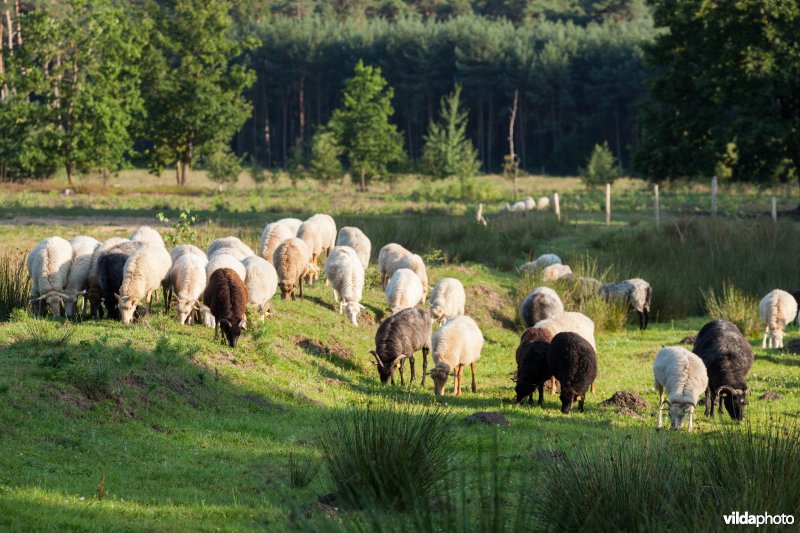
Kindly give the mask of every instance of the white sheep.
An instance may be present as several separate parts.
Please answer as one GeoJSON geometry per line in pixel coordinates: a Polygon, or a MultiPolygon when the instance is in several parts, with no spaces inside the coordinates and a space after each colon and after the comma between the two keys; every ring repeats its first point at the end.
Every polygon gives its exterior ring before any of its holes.
{"type": "Polygon", "coordinates": [[[336,241],[336,246],[348,246],[354,249],[358,256],[365,271],[369,263],[371,252],[371,241],[359,228],[346,226],[340,229],[336,241]]]}
{"type": "Polygon", "coordinates": [[[542,279],[545,281],[555,281],[561,278],[573,274],[572,270],[570,266],[561,264],[555,264],[545,267],[542,271],[542,279]]]}
{"type": "Polygon", "coordinates": [[[240,261],[248,257],[256,255],[252,249],[236,237],[232,236],[217,239],[211,242],[206,251],[206,255],[210,258],[219,253],[226,253],[235,257],[240,261]]]}
{"type": "Polygon", "coordinates": [[[356,251],[348,246],[335,246],[326,261],[325,266],[326,278],[330,280],[334,293],[334,299],[339,302],[339,313],[346,312],[347,317],[353,325],[357,325],[357,317],[363,307],[360,303],[363,291],[365,275],[361,260],[356,251]]]}
{"type": "Polygon", "coordinates": [[[205,252],[200,249],[196,246],[189,244],[185,245],[180,245],[175,247],[170,251],[170,255],[173,263],[180,257],[184,255],[191,254],[196,256],[201,257],[207,261],[207,256],[205,252]]]}
{"type": "Polygon", "coordinates": [[[669,413],[672,430],[680,430],[686,417],[688,416],[688,431],[693,430],[693,415],[700,396],[708,388],[708,377],[706,367],[701,358],[693,353],[679,346],[664,347],[658,351],[653,368],[655,389],[659,395],[658,417],[657,428],[662,428],[663,406],[665,402],[665,392],[669,399],[669,413]]]}
{"type": "Polygon", "coordinates": [[[766,328],[762,343],[762,349],[771,348],[779,349],[783,347],[784,328],[794,320],[797,315],[798,309],[797,302],[791,294],[778,288],[769,293],[760,301],[759,308],[759,312],[761,319],[766,323],[766,328]]]}
{"type": "Polygon", "coordinates": [[[553,289],[546,287],[535,287],[523,301],[519,309],[519,315],[525,328],[529,328],[538,322],[546,319],[555,318],[564,313],[564,306],[559,296],[553,289]]]}
{"type": "Polygon", "coordinates": [[[641,330],[645,330],[649,322],[649,314],[651,306],[652,292],[652,288],[648,282],[639,278],[635,278],[616,283],[612,283],[601,285],[598,292],[607,300],[614,300],[626,304],[630,308],[636,311],[639,318],[641,330]]]}
{"type": "Polygon", "coordinates": [[[129,239],[133,241],[139,241],[153,244],[157,244],[164,248],[165,246],[163,239],[159,232],[148,226],[144,225],[136,229],[131,235],[129,239]]]}
{"type": "Polygon", "coordinates": [[[536,207],[536,201],[530,196],[528,196],[523,199],[524,206],[525,204],[525,209],[528,211],[534,210],[536,207]]]}
{"type": "Polygon", "coordinates": [[[433,360],[434,368],[429,372],[434,384],[435,393],[438,397],[444,394],[444,388],[451,373],[454,377],[454,396],[460,396],[461,392],[463,369],[464,365],[470,365],[472,377],[472,392],[476,392],[475,375],[475,363],[480,357],[484,342],[483,336],[476,322],[468,316],[460,315],[450,319],[434,333],[432,341],[433,360]]]}
{"type": "Polygon", "coordinates": [[[555,264],[561,264],[562,262],[561,258],[554,254],[543,254],[533,261],[526,263],[519,268],[520,273],[523,275],[534,275],[546,267],[555,264]]]}
{"type": "Polygon", "coordinates": [[[219,268],[230,268],[236,272],[243,281],[246,276],[246,270],[241,260],[227,253],[218,253],[209,258],[206,268],[207,280],[210,279],[212,273],[219,268]]]}
{"type": "Polygon", "coordinates": [[[297,232],[297,237],[304,241],[311,251],[312,258],[311,262],[316,264],[323,251],[328,256],[335,245],[336,237],[336,226],[334,220],[329,215],[323,214],[315,214],[302,223],[297,232]]]}
{"type": "Polygon", "coordinates": [[[582,337],[597,351],[594,333],[595,329],[594,323],[590,318],[583,314],[578,312],[566,312],[554,318],[542,320],[534,324],[534,328],[544,328],[551,332],[553,336],[562,332],[571,332],[576,333],[582,337]]]}
{"type": "Polygon", "coordinates": [[[465,311],[466,294],[462,283],[457,279],[448,277],[440,279],[431,291],[430,305],[432,317],[442,325],[449,319],[455,316],[464,315],[465,311]]]}
{"type": "Polygon", "coordinates": [[[537,200],[536,205],[536,209],[539,211],[543,211],[549,209],[551,204],[550,199],[550,198],[546,196],[542,196],[537,200]]]}
{"type": "Polygon", "coordinates": [[[288,239],[296,237],[300,226],[303,222],[299,219],[293,218],[284,218],[266,225],[262,233],[260,241],[260,255],[267,261],[272,263],[275,250],[283,242],[288,239]]]}
{"type": "Polygon", "coordinates": [[[90,316],[98,318],[102,315],[102,291],[98,274],[98,260],[109,250],[121,243],[129,240],[125,238],[113,237],[104,241],[94,252],[91,261],[90,267],[87,278],[87,286],[85,298],[89,300],[90,308],[90,316]]]}
{"type": "Polygon", "coordinates": [[[396,265],[401,259],[414,254],[399,244],[395,243],[389,243],[381,248],[378,257],[378,268],[381,279],[382,287],[385,288],[393,273],[400,267],[396,265]]]}
{"type": "Polygon", "coordinates": [[[64,304],[65,316],[71,318],[77,313],[77,301],[78,295],[84,295],[83,304],[84,312],[86,305],[86,300],[85,293],[87,289],[87,282],[93,256],[95,251],[100,245],[99,241],[91,237],[85,236],[80,236],[72,238],[68,241],[73,249],[73,256],[65,290],[64,304]]]}
{"type": "Polygon", "coordinates": [[[193,253],[188,253],[178,257],[170,269],[167,277],[169,286],[173,292],[173,299],[177,312],[177,320],[179,324],[192,323],[192,316],[195,310],[201,310],[201,299],[207,283],[206,268],[208,262],[205,255],[201,256],[193,253]]]}
{"type": "Polygon", "coordinates": [[[398,269],[392,276],[386,287],[385,291],[389,307],[389,313],[394,314],[405,308],[410,308],[424,302],[423,289],[422,283],[416,273],[408,269],[398,269]]]}
{"type": "Polygon", "coordinates": [[[44,314],[43,302],[48,305],[51,313],[54,317],[59,317],[71,266],[73,254],[73,249],[69,242],[59,237],[55,236],[41,240],[29,254],[26,262],[28,271],[32,281],[32,296],[31,301],[34,311],[40,314],[44,314]]]}
{"type": "Polygon", "coordinates": [[[246,258],[242,262],[246,271],[246,275],[244,279],[248,292],[249,299],[248,303],[255,306],[258,313],[259,320],[263,320],[265,316],[271,316],[270,300],[277,291],[278,285],[278,277],[277,272],[273,264],[258,256],[251,256],[246,258]]]}
{"type": "Polygon", "coordinates": [[[128,257],[123,270],[123,279],[119,294],[115,294],[122,324],[127,325],[132,321],[135,309],[143,299],[146,303],[146,313],[150,314],[152,294],[159,290],[171,267],[171,257],[164,247],[150,241],[128,257]]]}

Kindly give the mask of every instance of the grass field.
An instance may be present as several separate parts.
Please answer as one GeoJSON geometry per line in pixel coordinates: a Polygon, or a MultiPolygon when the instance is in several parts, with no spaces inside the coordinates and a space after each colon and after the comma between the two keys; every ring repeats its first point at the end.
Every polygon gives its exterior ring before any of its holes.
{"type": "MultiPolygon", "coordinates": [[[[17,310],[0,331],[0,530],[226,530],[279,529],[393,531],[416,529],[512,530],[555,529],[539,498],[532,498],[522,521],[512,504],[491,497],[569,486],[575,480],[553,479],[555,464],[578,464],[587,447],[594,454],[632,446],[680,454],[688,465],[716,437],[755,431],[760,438],[776,423],[794,440],[800,404],[800,355],[760,349],[760,339],[751,338],[757,358],[748,381],[751,391],[747,425],[697,415],[694,433],[654,432],[657,401],[652,385],[652,361],[657,350],[694,334],[709,319],[698,315],[699,290],[731,279],[753,296],[800,283],[794,262],[800,246],[795,223],[731,217],[716,222],[667,216],[662,233],[654,233],[648,212],[632,207],[644,199],[643,185],[628,181],[620,186],[632,195],[622,223],[608,228],[594,223],[603,216],[586,207],[567,212],[565,224],[556,225],[549,214],[492,219],[487,230],[476,229],[464,204],[450,200],[437,204],[411,198],[419,184],[405,183],[404,199],[385,199],[377,189],[358,207],[342,199],[328,207],[339,225],[358,224],[372,239],[375,251],[388,241],[407,242],[427,260],[431,285],[444,276],[460,278],[467,290],[467,314],[476,318],[487,341],[477,368],[477,392],[435,399],[431,382],[403,387],[381,386],[368,354],[386,305],[374,264],[370,265],[360,326],[353,327],[334,311],[331,290],[318,282],[302,302],[273,301],[274,318],[252,325],[235,351],[212,341],[213,331],[199,326],[181,326],[159,312],[128,328],[108,321],[36,320],[17,310]],[[521,330],[516,313],[526,288],[513,268],[532,255],[554,251],[575,265],[589,256],[613,277],[640,274],[653,282],[659,321],[642,333],[632,326],[599,335],[597,394],[588,397],[586,413],[560,414],[558,396],[545,395],[545,409],[512,404],[514,354],[521,330]],[[391,413],[408,404],[443,406],[454,437],[449,469],[438,483],[436,500],[407,512],[343,509],[329,502],[334,483],[323,465],[321,438],[331,421],[355,408],[391,413]],[[636,415],[597,405],[618,390],[640,393],[650,404],[636,415]],[[509,426],[468,425],[463,418],[478,411],[498,411],[509,420],[509,426]],[[311,473],[306,487],[296,479],[303,469],[311,473]],[[783,397],[775,401],[757,399],[770,391],[783,397]]],[[[0,250],[25,250],[47,235],[127,235],[138,222],[154,223],[161,196],[146,192],[115,195],[96,190],[69,209],[59,209],[60,194],[6,189],[0,213],[0,250]]],[[[287,184],[284,199],[266,195],[254,211],[203,207],[210,197],[201,192],[194,198],[201,213],[200,243],[233,232],[254,246],[264,223],[281,213],[323,211],[326,202],[303,183],[295,194],[287,184]]],[[[700,506],[702,518],[666,528],[675,530],[722,529],[721,514],[700,506]]],[[[796,484],[773,491],[783,495],[777,507],[795,504],[800,493],[796,484]]],[[[228,203],[261,196],[258,189],[221,193],[228,203]]],[[[656,485],[645,477],[626,494],[631,501],[656,485]]],[[[740,196],[758,211],[766,193],[742,191],[740,196]]],[[[169,210],[182,208],[183,196],[166,194],[169,210]]],[[[551,185],[593,199],[571,182],[551,185]]],[[[743,507],[735,510],[778,513],[795,509],[743,507]]],[[[792,324],[786,341],[800,336],[792,324]]],[[[750,494],[741,503],[763,502],[750,494]]]]}

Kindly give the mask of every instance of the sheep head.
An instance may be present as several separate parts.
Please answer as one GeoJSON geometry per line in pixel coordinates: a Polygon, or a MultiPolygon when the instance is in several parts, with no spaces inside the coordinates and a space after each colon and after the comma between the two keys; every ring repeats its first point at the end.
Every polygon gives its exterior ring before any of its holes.
{"type": "Polygon", "coordinates": [[[173,298],[177,312],[177,319],[179,324],[185,324],[194,310],[195,310],[197,301],[178,297],[176,294],[173,298]]]}
{"type": "Polygon", "coordinates": [[[669,414],[671,422],[671,430],[680,430],[689,414],[693,414],[695,407],[693,404],[678,402],[671,402],[669,406],[669,414]]]}
{"type": "Polygon", "coordinates": [[[319,267],[314,262],[310,262],[307,266],[303,274],[303,279],[307,285],[313,285],[320,276],[320,271],[319,267]]]}
{"type": "Polygon", "coordinates": [[[345,304],[345,312],[348,318],[352,324],[357,326],[357,319],[358,315],[363,308],[363,306],[358,302],[350,301],[345,304]]]}
{"type": "Polygon", "coordinates": [[[574,405],[577,400],[579,396],[575,391],[568,389],[562,389],[560,395],[560,399],[562,403],[561,411],[565,414],[570,414],[574,405]]]}
{"type": "Polygon", "coordinates": [[[772,348],[777,349],[783,348],[784,330],[775,328],[777,329],[771,329],[769,333],[772,348]]]}
{"type": "Polygon", "coordinates": [[[68,289],[63,295],[64,313],[67,318],[71,318],[75,316],[77,310],[77,306],[78,292],[76,289],[68,289]]]}
{"type": "Polygon", "coordinates": [[[400,363],[407,356],[401,354],[392,360],[388,361],[381,358],[375,350],[369,350],[374,359],[373,364],[377,368],[379,375],[382,384],[386,384],[392,376],[393,373],[400,363]]]}
{"type": "Polygon", "coordinates": [[[719,403],[719,410],[721,415],[723,402],[727,413],[735,420],[744,420],[745,407],[747,404],[747,388],[741,389],[736,389],[730,386],[724,385],[717,388],[715,395],[719,403]]]}
{"type": "Polygon", "coordinates": [[[527,380],[517,379],[515,389],[516,394],[516,398],[515,402],[518,404],[522,403],[526,398],[533,394],[537,387],[536,384],[527,380]]]}
{"type": "Polygon", "coordinates": [[[295,285],[293,281],[287,280],[281,280],[279,283],[279,287],[281,291],[283,301],[284,300],[290,300],[293,296],[295,285]]]}
{"type": "Polygon", "coordinates": [[[138,297],[132,297],[127,295],[121,296],[118,294],[114,294],[118,302],[117,306],[120,313],[120,318],[123,325],[127,325],[131,323],[136,309],[140,300],[138,297]]]}
{"type": "Polygon", "coordinates": [[[64,294],[54,291],[48,293],[39,297],[39,300],[44,300],[49,308],[51,315],[55,317],[59,317],[61,313],[61,306],[62,308],[64,294]]]}
{"type": "Polygon", "coordinates": [[[240,337],[242,330],[246,328],[246,320],[243,318],[237,322],[232,322],[226,319],[221,319],[219,323],[222,332],[230,347],[236,348],[238,342],[238,338],[240,337]]]}
{"type": "Polygon", "coordinates": [[[444,396],[444,390],[449,378],[452,374],[449,368],[437,366],[432,369],[429,374],[434,382],[434,391],[437,396],[444,396]]]}

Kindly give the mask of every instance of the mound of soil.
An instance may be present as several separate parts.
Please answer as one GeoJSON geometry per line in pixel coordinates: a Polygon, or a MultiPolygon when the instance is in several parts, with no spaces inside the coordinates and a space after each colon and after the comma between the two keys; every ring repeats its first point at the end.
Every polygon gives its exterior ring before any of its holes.
{"type": "Polygon", "coordinates": [[[786,349],[790,352],[795,354],[800,353],[800,339],[795,339],[791,341],[786,345],[786,349]]]}
{"type": "Polygon", "coordinates": [[[641,396],[635,393],[624,391],[617,391],[608,399],[598,404],[601,406],[617,407],[622,409],[633,410],[644,409],[649,407],[649,403],[641,396]]]}
{"type": "Polygon", "coordinates": [[[475,424],[480,423],[490,425],[510,425],[509,421],[507,420],[505,416],[498,412],[477,412],[464,418],[468,424],[475,424]]]}
{"type": "Polygon", "coordinates": [[[625,407],[619,407],[614,410],[616,413],[624,415],[632,418],[641,419],[644,417],[637,412],[629,408],[625,407]]]}
{"type": "Polygon", "coordinates": [[[679,344],[684,345],[693,345],[696,339],[696,336],[687,336],[679,342],[679,344]]]}
{"type": "Polygon", "coordinates": [[[758,398],[760,400],[772,401],[785,399],[784,398],[784,396],[780,394],[773,391],[769,391],[758,398]]]}

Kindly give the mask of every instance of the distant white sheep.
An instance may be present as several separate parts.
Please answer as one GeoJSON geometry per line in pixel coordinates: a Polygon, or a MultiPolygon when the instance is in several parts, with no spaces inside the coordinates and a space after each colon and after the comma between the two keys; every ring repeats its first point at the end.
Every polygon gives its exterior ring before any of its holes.
{"type": "Polygon", "coordinates": [[[34,312],[44,315],[44,308],[42,304],[46,303],[54,317],[59,317],[71,266],[73,254],[73,249],[69,242],[59,237],[55,236],[41,240],[29,254],[26,262],[28,271],[32,281],[32,296],[31,301],[34,312]]]}
{"type": "Polygon", "coordinates": [[[549,209],[551,204],[550,199],[550,198],[546,196],[542,196],[537,200],[536,205],[536,209],[539,211],[543,211],[549,209]]]}
{"type": "Polygon", "coordinates": [[[542,279],[545,281],[555,281],[562,278],[566,276],[572,275],[572,270],[570,266],[561,264],[554,264],[546,267],[542,270],[542,279]]]}
{"type": "Polygon", "coordinates": [[[797,302],[791,294],[778,288],[769,293],[760,301],[759,308],[759,312],[761,319],[766,323],[766,328],[762,343],[762,349],[771,348],[778,349],[783,348],[783,340],[785,327],[794,320],[797,315],[798,309],[797,302]]]}
{"type": "Polygon", "coordinates": [[[566,312],[554,318],[542,320],[536,323],[533,327],[546,329],[551,332],[553,336],[562,332],[571,332],[576,333],[588,341],[594,350],[597,351],[595,337],[594,333],[595,329],[594,323],[590,318],[583,314],[578,312],[566,312]]]}
{"type": "Polygon", "coordinates": [[[299,219],[293,218],[285,218],[266,225],[262,233],[260,241],[260,256],[272,264],[275,251],[281,243],[288,239],[296,237],[300,226],[303,222],[299,219]]]}
{"type": "Polygon", "coordinates": [[[151,242],[136,251],[127,259],[123,271],[123,279],[119,294],[116,294],[122,324],[128,324],[132,321],[135,309],[142,300],[146,302],[146,313],[150,314],[152,294],[160,288],[171,267],[171,257],[164,247],[151,242]]]}
{"type": "Polygon", "coordinates": [[[672,430],[680,430],[686,417],[688,416],[688,431],[693,430],[693,415],[700,396],[708,388],[708,377],[706,367],[702,359],[693,353],[681,347],[672,346],[663,348],[658,352],[653,367],[655,388],[659,396],[659,403],[657,429],[662,427],[663,406],[665,402],[665,392],[669,399],[669,412],[672,430]]]}
{"type": "Polygon", "coordinates": [[[297,237],[305,242],[311,252],[311,262],[315,264],[324,251],[328,256],[335,245],[336,237],[336,226],[334,220],[329,215],[323,214],[316,214],[304,221],[301,225],[297,232],[297,237]]]}
{"type": "Polygon", "coordinates": [[[236,237],[232,236],[226,237],[214,240],[209,246],[206,251],[206,255],[210,258],[219,253],[226,253],[240,260],[256,255],[252,249],[236,237]]]}
{"type": "Polygon", "coordinates": [[[188,253],[178,257],[170,269],[167,277],[169,286],[173,292],[173,299],[177,312],[177,320],[179,324],[191,323],[195,311],[201,309],[201,299],[207,283],[206,268],[208,262],[205,255],[201,256],[193,253],[188,253]]]}
{"type": "Polygon", "coordinates": [[[652,292],[652,288],[648,282],[639,278],[634,278],[618,283],[613,283],[601,285],[599,289],[600,294],[607,300],[615,300],[626,304],[638,313],[640,324],[640,329],[645,330],[649,322],[649,314],[651,306],[652,292]]]}
{"type": "Polygon", "coordinates": [[[326,276],[330,281],[333,288],[335,301],[339,302],[339,313],[345,312],[352,325],[357,325],[357,317],[363,307],[360,303],[362,297],[364,285],[364,269],[357,253],[354,249],[348,246],[336,246],[326,260],[325,267],[326,276]]]}
{"type": "Polygon", "coordinates": [[[440,325],[444,324],[447,320],[455,316],[464,315],[465,309],[466,294],[463,285],[458,279],[452,278],[442,278],[434,287],[431,293],[430,304],[431,312],[433,319],[439,321],[440,325]]]}
{"type": "Polygon", "coordinates": [[[422,283],[416,273],[408,269],[398,269],[392,276],[386,287],[385,291],[389,307],[390,314],[394,314],[403,309],[414,307],[419,304],[424,302],[424,296],[422,283]]]}
{"type": "Polygon", "coordinates": [[[519,270],[522,275],[535,275],[548,266],[563,263],[560,257],[554,254],[543,254],[536,259],[525,264],[520,267],[519,270]]]}
{"type": "Polygon", "coordinates": [[[434,333],[432,341],[433,360],[434,368],[429,372],[434,384],[435,393],[438,397],[444,394],[444,388],[452,372],[454,379],[454,396],[461,396],[461,390],[463,371],[463,366],[470,365],[472,378],[472,392],[476,392],[475,375],[475,363],[480,357],[484,343],[484,339],[479,327],[471,317],[461,315],[451,318],[440,328],[434,333]]]}
{"type": "Polygon", "coordinates": [[[170,251],[170,255],[173,263],[180,257],[184,255],[191,254],[196,256],[201,257],[207,261],[208,258],[205,252],[200,249],[196,246],[189,244],[185,245],[180,245],[175,247],[170,251]]]}
{"type": "Polygon", "coordinates": [[[386,286],[393,273],[401,267],[397,265],[401,259],[414,254],[399,244],[395,243],[389,243],[381,248],[378,257],[378,269],[381,276],[382,288],[386,286]]]}
{"type": "Polygon", "coordinates": [[[277,291],[278,285],[278,277],[276,269],[271,263],[260,257],[256,256],[251,256],[244,259],[242,262],[246,270],[245,284],[248,290],[249,299],[248,303],[255,306],[258,313],[259,320],[263,320],[265,316],[271,316],[270,300],[277,291]]]}
{"type": "Polygon", "coordinates": [[[371,253],[371,241],[359,228],[347,226],[340,228],[336,242],[336,246],[348,246],[354,249],[358,256],[365,271],[368,266],[371,253]]]}
{"type": "Polygon", "coordinates": [[[165,248],[164,242],[159,232],[148,226],[144,225],[136,229],[131,235],[128,240],[145,242],[159,245],[163,248],[165,248]]]}
{"type": "Polygon", "coordinates": [[[79,236],[73,238],[68,241],[73,249],[73,256],[65,290],[64,304],[65,316],[69,318],[74,317],[77,311],[77,303],[78,295],[83,295],[83,307],[85,312],[86,302],[87,300],[85,294],[88,287],[88,278],[93,256],[95,251],[101,245],[96,239],[86,236],[79,236]]]}

